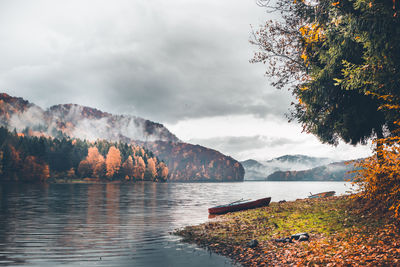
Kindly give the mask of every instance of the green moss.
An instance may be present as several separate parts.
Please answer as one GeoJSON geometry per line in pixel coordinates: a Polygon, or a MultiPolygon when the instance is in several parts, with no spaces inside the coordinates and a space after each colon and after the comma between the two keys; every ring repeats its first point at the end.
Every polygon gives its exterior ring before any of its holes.
{"type": "Polygon", "coordinates": [[[344,231],[349,228],[365,226],[365,221],[360,222],[359,216],[349,211],[350,203],[351,199],[344,197],[335,197],[337,198],[319,199],[308,199],[282,203],[271,203],[270,206],[266,207],[223,215],[218,217],[216,222],[212,221],[201,225],[187,227],[176,232],[176,234],[183,236],[186,240],[198,243],[210,243],[211,242],[226,243],[237,245],[243,244],[252,239],[256,239],[260,241],[265,241],[277,238],[289,237],[290,235],[301,232],[307,232],[312,234],[327,235],[344,231]],[[197,241],[193,239],[196,237],[197,241]]]}
{"type": "MultiPolygon", "coordinates": [[[[187,227],[174,233],[183,237],[184,241],[195,243],[223,255],[228,256],[246,266],[271,265],[284,265],[288,263],[295,265],[300,262],[304,263],[310,260],[322,263],[341,261],[358,262],[361,254],[370,255],[370,248],[382,247],[382,240],[387,239],[388,249],[392,248],[393,240],[398,240],[397,235],[389,236],[386,229],[399,229],[391,226],[393,216],[385,214],[380,216],[375,215],[360,203],[348,197],[333,197],[324,199],[308,199],[282,203],[271,203],[269,207],[266,207],[219,216],[215,219],[200,225],[187,227]],[[310,242],[279,243],[272,240],[287,237],[299,232],[306,232],[310,234],[310,242]],[[256,238],[260,244],[255,248],[249,248],[247,242],[256,238]]],[[[375,256],[367,260],[379,263],[381,258],[375,256]]],[[[387,248],[380,251],[382,257],[386,254],[387,248]]],[[[392,253],[391,257],[397,260],[397,256],[392,253]]],[[[367,255],[361,258],[366,259],[367,255]]]]}

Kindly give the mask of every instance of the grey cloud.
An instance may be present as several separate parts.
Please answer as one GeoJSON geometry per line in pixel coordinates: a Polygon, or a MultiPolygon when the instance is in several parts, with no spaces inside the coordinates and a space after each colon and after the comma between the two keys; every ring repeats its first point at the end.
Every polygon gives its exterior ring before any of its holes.
{"type": "Polygon", "coordinates": [[[288,93],[267,87],[268,82],[263,76],[263,66],[248,64],[253,49],[248,42],[250,23],[259,24],[258,18],[265,18],[264,12],[252,1],[198,1],[190,2],[170,1],[166,4],[161,1],[100,1],[96,6],[88,5],[80,6],[80,1],[57,1],[57,5],[45,0],[23,5],[18,1],[3,1],[0,5],[0,16],[6,24],[0,32],[3,43],[0,47],[0,56],[5,59],[0,65],[0,88],[13,95],[21,96],[45,107],[60,103],[76,103],[102,109],[109,112],[131,114],[162,122],[172,123],[183,119],[238,114],[253,114],[264,117],[268,115],[281,116],[288,108],[290,98],[288,93]],[[39,11],[41,7],[49,11],[42,18],[39,11]],[[82,8],[75,11],[74,6],[82,8]]]}
{"type": "Polygon", "coordinates": [[[243,152],[254,149],[271,148],[287,145],[294,144],[295,141],[285,138],[277,138],[257,135],[255,136],[239,136],[217,137],[205,139],[192,139],[188,142],[195,144],[199,144],[208,147],[212,147],[229,155],[235,156],[243,152]]]}

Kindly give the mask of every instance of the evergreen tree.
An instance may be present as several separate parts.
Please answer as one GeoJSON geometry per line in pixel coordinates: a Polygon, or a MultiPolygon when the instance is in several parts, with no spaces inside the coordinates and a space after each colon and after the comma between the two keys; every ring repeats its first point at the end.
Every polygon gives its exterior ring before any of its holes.
{"type": "Polygon", "coordinates": [[[332,144],[337,144],[339,139],[352,144],[363,143],[371,137],[381,137],[385,134],[393,134],[396,127],[394,123],[400,116],[391,106],[396,106],[400,101],[400,22],[397,5],[390,1],[347,0],[343,1],[304,1],[278,0],[275,6],[270,6],[270,1],[262,1],[269,10],[280,12],[284,21],[268,21],[266,25],[255,32],[251,42],[259,46],[261,52],[257,52],[252,62],[261,62],[268,63],[267,74],[275,78],[273,84],[279,88],[289,86],[298,101],[295,105],[290,118],[300,122],[306,132],[314,133],[321,141],[332,144]],[[391,104],[384,103],[387,99],[391,99],[391,104]]]}
{"type": "Polygon", "coordinates": [[[5,180],[35,182],[43,182],[50,178],[64,179],[79,178],[115,179],[126,180],[144,180],[145,171],[147,174],[146,179],[151,180],[164,180],[158,177],[166,172],[158,172],[157,165],[158,159],[149,156],[143,148],[123,143],[113,143],[103,140],[97,141],[94,144],[84,140],[64,138],[58,139],[26,136],[15,131],[10,133],[6,128],[0,127],[0,179],[5,180]],[[107,149],[106,158],[99,151],[104,151],[107,149]],[[135,153],[140,153],[144,157],[135,156],[135,153]],[[144,159],[151,164],[147,167],[144,159]],[[121,161],[123,157],[127,157],[125,161],[121,161]]]}

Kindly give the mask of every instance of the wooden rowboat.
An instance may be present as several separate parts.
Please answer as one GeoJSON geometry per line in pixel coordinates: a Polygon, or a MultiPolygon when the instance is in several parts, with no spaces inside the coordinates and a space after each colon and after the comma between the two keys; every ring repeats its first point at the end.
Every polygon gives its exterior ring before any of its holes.
{"type": "Polygon", "coordinates": [[[208,209],[210,215],[211,214],[225,214],[225,213],[238,211],[267,206],[268,206],[271,200],[271,197],[266,197],[268,198],[264,198],[252,201],[245,200],[237,201],[227,204],[213,207],[208,209]]]}
{"type": "Polygon", "coordinates": [[[310,196],[307,197],[310,198],[320,198],[329,197],[335,195],[335,191],[327,191],[329,192],[324,192],[316,194],[312,194],[310,191],[310,196]]]}

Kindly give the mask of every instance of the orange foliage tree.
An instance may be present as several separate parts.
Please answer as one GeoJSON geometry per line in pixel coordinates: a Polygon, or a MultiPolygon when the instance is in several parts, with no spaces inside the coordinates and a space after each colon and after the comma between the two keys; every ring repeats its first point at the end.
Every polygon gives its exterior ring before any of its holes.
{"type": "Polygon", "coordinates": [[[93,174],[90,163],[85,159],[79,163],[78,170],[78,172],[81,177],[89,177],[93,174]]]}
{"type": "Polygon", "coordinates": [[[147,161],[147,166],[146,173],[148,177],[145,177],[149,180],[152,180],[156,178],[157,173],[156,166],[156,160],[152,158],[149,158],[147,161]]]}
{"type": "Polygon", "coordinates": [[[24,180],[33,182],[36,181],[44,181],[50,177],[50,173],[49,166],[46,164],[40,161],[36,158],[33,156],[30,156],[26,157],[23,163],[22,172],[24,179],[24,180]]]}
{"type": "Polygon", "coordinates": [[[122,164],[122,172],[126,180],[132,180],[132,179],[134,175],[134,169],[133,160],[131,156],[129,156],[126,161],[122,164]]]}
{"type": "Polygon", "coordinates": [[[111,146],[106,157],[106,171],[107,169],[106,175],[108,178],[112,178],[113,176],[119,172],[121,165],[121,155],[119,149],[113,146],[111,146]]]}
{"type": "Polygon", "coordinates": [[[91,176],[91,175],[97,178],[101,178],[104,177],[106,168],[104,157],[100,154],[97,148],[98,147],[90,147],[88,150],[88,154],[86,158],[80,162],[78,169],[78,172],[83,176],[91,176]]]}
{"type": "Polygon", "coordinates": [[[167,180],[169,171],[168,168],[164,162],[160,162],[158,165],[158,176],[162,181],[166,181],[167,180]]]}
{"type": "MultiPolygon", "coordinates": [[[[381,208],[385,209],[394,210],[396,218],[400,218],[400,135],[400,118],[394,121],[394,123],[399,129],[392,131],[391,135],[384,138],[378,138],[373,141],[375,145],[375,152],[373,156],[355,163],[359,168],[354,182],[360,186],[360,192],[359,196],[370,201],[370,203],[381,210],[381,208]]],[[[387,109],[391,110],[400,111],[400,103],[396,97],[389,95],[381,96],[377,95],[377,97],[386,101],[379,109],[387,109]]]]}
{"type": "Polygon", "coordinates": [[[146,168],[145,162],[141,156],[139,156],[135,158],[134,176],[137,180],[142,180],[144,179],[144,175],[146,168]]]}

